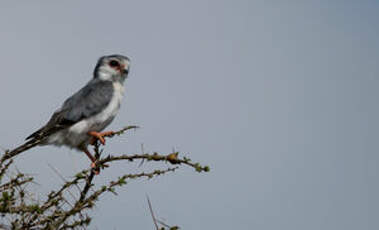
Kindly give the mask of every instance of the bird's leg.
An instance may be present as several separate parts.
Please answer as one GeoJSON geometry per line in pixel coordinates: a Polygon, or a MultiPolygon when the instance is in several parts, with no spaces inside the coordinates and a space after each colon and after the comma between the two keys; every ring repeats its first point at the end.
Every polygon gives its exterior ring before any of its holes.
{"type": "Polygon", "coordinates": [[[88,157],[91,160],[92,164],[91,162],[91,167],[94,171],[97,176],[100,172],[100,171],[97,166],[96,163],[96,158],[86,149],[83,150],[83,151],[88,157]]]}
{"type": "MultiPolygon", "coordinates": [[[[96,158],[87,150],[83,150],[84,154],[85,152],[86,154],[93,164],[94,163],[96,162],[96,158]]],[[[92,165],[91,166],[92,168],[92,165]]]]}
{"type": "MultiPolygon", "coordinates": [[[[91,164],[91,168],[95,171],[93,172],[97,175],[99,175],[100,171],[100,168],[98,164],[97,166],[97,159],[86,149],[83,150],[83,151],[88,157],[91,161],[92,162],[91,164]]],[[[108,167],[110,166],[106,164],[102,164],[102,167],[108,167]]]]}
{"type": "Polygon", "coordinates": [[[101,132],[91,131],[87,133],[89,134],[88,135],[92,136],[93,137],[91,141],[90,142],[91,146],[92,145],[94,144],[96,140],[98,140],[104,145],[105,145],[105,141],[104,137],[111,136],[115,134],[115,132],[111,131],[101,132]]]}

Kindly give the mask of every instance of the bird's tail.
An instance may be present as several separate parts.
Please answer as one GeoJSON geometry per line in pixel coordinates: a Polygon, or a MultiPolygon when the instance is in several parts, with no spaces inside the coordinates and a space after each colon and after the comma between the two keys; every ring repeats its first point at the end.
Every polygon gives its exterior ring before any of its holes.
{"type": "Polygon", "coordinates": [[[36,146],[37,145],[41,143],[41,139],[31,139],[22,145],[10,151],[6,151],[4,155],[2,156],[1,161],[3,161],[11,158],[31,148],[36,146]]]}

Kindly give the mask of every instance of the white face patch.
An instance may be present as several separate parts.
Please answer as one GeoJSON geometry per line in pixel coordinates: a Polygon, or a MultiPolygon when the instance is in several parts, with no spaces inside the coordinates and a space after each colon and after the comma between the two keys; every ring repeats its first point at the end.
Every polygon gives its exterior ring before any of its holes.
{"type": "Polygon", "coordinates": [[[123,64],[125,69],[128,70],[129,70],[130,62],[127,60],[123,60],[123,64]]]}
{"type": "Polygon", "coordinates": [[[100,80],[105,81],[110,81],[114,82],[118,81],[120,82],[124,82],[128,75],[129,71],[130,62],[128,58],[124,56],[118,55],[113,55],[109,56],[104,56],[99,59],[94,72],[94,77],[100,80]]]}
{"type": "Polygon", "coordinates": [[[111,80],[113,75],[117,75],[118,74],[117,70],[111,67],[107,64],[102,65],[99,69],[98,76],[101,80],[111,80]]]}

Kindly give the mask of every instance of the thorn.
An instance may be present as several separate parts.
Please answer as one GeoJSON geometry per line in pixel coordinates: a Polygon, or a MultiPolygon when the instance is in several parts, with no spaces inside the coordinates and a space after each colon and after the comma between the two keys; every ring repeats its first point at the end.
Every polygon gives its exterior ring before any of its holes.
{"type": "MultiPolygon", "coordinates": [[[[141,150],[142,154],[146,154],[144,152],[144,146],[142,142],[141,146],[141,150]]],[[[138,167],[141,167],[143,165],[145,158],[143,158],[140,163],[138,167]]]]}
{"type": "Polygon", "coordinates": [[[158,227],[157,221],[154,214],[150,200],[147,194],[146,193],[146,197],[148,202],[149,208],[154,224],[156,228],[156,230],[159,230],[159,225],[158,227]]]}

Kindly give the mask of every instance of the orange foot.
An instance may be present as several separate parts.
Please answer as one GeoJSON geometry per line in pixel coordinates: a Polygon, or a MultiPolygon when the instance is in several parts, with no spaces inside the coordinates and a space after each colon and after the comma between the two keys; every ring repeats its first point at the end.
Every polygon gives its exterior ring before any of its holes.
{"type": "MultiPolygon", "coordinates": [[[[94,170],[94,173],[97,175],[99,175],[100,171],[100,167],[97,164],[96,158],[87,150],[83,150],[91,161],[92,162],[91,165],[92,170],[94,170]]],[[[107,167],[109,166],[105,164],[102,166],[107,167]]]]}
{"type": "MultiPolygon", "coordinates": [[[[91,165],[92,170],[94,170],[95,175],[99,175],[100,173],[100,167],[95,163],[97,162],[92,162],[91,165]]],[[[101,165],[105,168],[109,167],[109,165],[105,164],[101,165]]]]}
{"type": "Polygon", "coordinates": [[[87,133],[89,134],[88,135],[92,136],[93,137],[90,142],[91,145],[94,145],[95,141],[98,140],[104,145],[105,145],[105,141],[104,137],[111,136],[115,134],[115,132],[111,131],[104,132],[100,133],[95,131],[91,131],[87,133]]]}
{"type": "Polygon", "coordinates": [[[96,163],[92,162],[91,165],[91,167],[93,171],[95,174],[95,175],[99,175],[100,174],[100,170],[99,167],[96,166],[96,163]]]}

